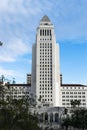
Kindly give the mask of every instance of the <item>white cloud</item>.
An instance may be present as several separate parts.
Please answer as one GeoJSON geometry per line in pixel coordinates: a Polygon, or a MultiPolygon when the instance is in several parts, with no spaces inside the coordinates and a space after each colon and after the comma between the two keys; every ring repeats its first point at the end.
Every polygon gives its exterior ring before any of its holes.
{"type": "Polygon", "coordinates": [[[23,6],[23,0],[3,0],[0,5],[0,12],[1,12],[5,13],[3,12],[14,13],[21,12],[22,13],[26,13],[25,7],[24,9],[23,6]]]}
{"type": "Polygon", "coordinates": [[[25,43],[22,43],[24,42],[20,39],[16,38],[17,39],[12,39],[7,46],[9,50],[10,49],[12,52],[13,53],[16,55],[19,55],[29,52],[30,50],[29,46],[25,43]]]}
{"type": "Polygon", "coordinates": [[[28,59],[28,63],[31,64],[32,62],[31,58],[29,61],[28,59]]]}
{"type": "Polygon", "coordinates": [[[3,45],[0,49],[0,62],[4,61],[7,62],[12,62],[16,60],[17,57],[18,59],[18,56],[21,56],[27,53],[29,53],[27,54],[31,53],[31,48],[28,44],[23,42],[22,40],[18,38],[13,38],[15,39],[12,39],[7,43],[3,45]]]}
{"type": "Polygon", "coordinates": [[[2,68],[4,67],[0,67],[0,74],[1,74],[5,76],[11,76],[12,77],[20,75],[19,74],[19,73],[13,70],[7,69],[2,68]]]}
{"type": "Polygon", "coordinates": [[[3,74],[6,80],[10,81],[11,84],[13,80],[14,77],[15,79],[19,84],[19,80],[20,78],[20,82],[24,82],[25,81],[24,78],[25,74],[24,76],[21,72],[16,71],[12,69],[8,69],[1,67],[0,68],[0,78],[3,74]],[[22,79],[22,80],[21,81],[21,79],[22,79]]]}
{"type": "Polygon", "coordinates": [[[38,3],[41,3],[38,1],[34,1],[32,4],[32,0],[26,0],[26,3],[25,0],[3,0],[0,4],[0,12],[3,13],[17,14],[28,15],[26,14],[31,15],[29,14],[33,15],[38,14],[36,13],[41,12],[41,9],[37,7],[40,5],[40,6],[42,5],[38,3]],[[34,7],[33,9],[33,4],[34,5],[37,5],[35,6],[34,7]]]}

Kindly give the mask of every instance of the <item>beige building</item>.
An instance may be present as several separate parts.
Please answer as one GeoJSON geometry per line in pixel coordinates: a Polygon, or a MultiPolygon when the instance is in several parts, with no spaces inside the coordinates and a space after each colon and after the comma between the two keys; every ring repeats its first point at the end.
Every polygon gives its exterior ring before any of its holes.
{"type": "Polygon", "coordinates": [[[27,84],[31,84],[31,74],[27,74],[27,84]]]}
{"type": "Polygon", "coordinates": [[[34,45],[33,43],[32,56],[32,69],[31,92],[37,99],[41,99],[42,104],[45,106],[52,106],[67,107],[71,107],[70,103],[72,99],[73,100],[80,100],[81,102],[81,107],[87,107],[87,85],[75,84],[63,84],[62,81],[62,75],[60,75],[60,62],[59,57],[60,59],[59,52],[59,45],[56,41],[54,30],[54,27],[52,23],[48,17],[46,16],[44,16],[41,20],[39,25],[37,29],[36,36],[36,40],[34,45]]]}
{"type": "Polygon", "coordinates": [[[61,87],[60,91],[61,95],[61,106],[63,107],[67,107],[65,108],[70,107],[71,107],[71,100],[74,100],[72,101],[76,100],[80,100],[80,104],[81,102],[80,107],[87,107],[87,86],[86,85],[78,84],[63,84],[62,81],[62,75],[61,77],[61,84],[60,89],[61,87]]]}
{"type": "Polygon", "coordinates": [[[13,99],[18,99],[16,100],[21,99],[25,97],[30,97],[30,93],[31,85],[29,84],[7,84],[3,85],[5,86],[9,89],[6,89],[5,99],[6,98],[9,96],[13,99]]]}
{"type": "Polygon", "coordinates": [[[37,99],[41,98],[41,100],[44,106],[59,106],[60,104],[60,70],[59,65],[60,67],[59,58],[59,46],[56,42],[54,30],[54,27],[50,20],[47,16],[44,16],[41,20],[39,25],[37,29],[36,36],[36,40],[34,46],[33,44],[32,55],[32,73],[31,92],[37,99]]]}

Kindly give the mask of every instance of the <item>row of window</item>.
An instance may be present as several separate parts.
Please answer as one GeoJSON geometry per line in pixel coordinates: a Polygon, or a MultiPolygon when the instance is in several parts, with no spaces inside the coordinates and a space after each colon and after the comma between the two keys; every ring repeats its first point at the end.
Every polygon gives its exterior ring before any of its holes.
{"type": "MultiPolygon", "coordinates": [[[[62,103],[62,105],[72,105],[69,103],[62,103]]],[[[86,103],[81,103],[81,105],[86,105],[86,103]]]]}
{"type": "Polygon", "coordinates": [[[40,46],[52,46],[52,43],[40,43],[40,46]]]}
{"type": "Polygon", "coordinates": [[[52,67],[52,63],[51,65],[40,65],[41,68],[41,66],[44,67],[52,67]]]}
{"type": "Polygon", "coordinates": [[[48,86],[52,87],[52,83],[47,83],[45,84],[40,84],[40,87],[43,86],[47,87],[46,86],[50,87],[48,86]]]}
{"type": "Polygon", "coordinates": [[[47,55],[52,56],[52,52],[46,52],[42,51],[44,52],[40,52],[41,55],[47,56],[49,56],[47,55]]]}
{"type": "MultiPolygon", "coordinates": [[[[20,99],[26,96],[14,96],[11,98],[16,99],[20,99]]],[[[28,95],[28,97],[29,97],[29,96],[28,95]]]]}
{"type": "Polygon", "coordinates": [[[41,56],[40,54],[40,58],[42,57],[44,57],[42,58],[47,57],[52,55],[52,53],[47,52],[49,53],[40,52],[41,56]]]}
{"type": "Polygon", "coordinates": [[[40,31],[40,36],[51,36],[51,30],[48,30],[44,29],[46,30],[42,29],[40,31]]]}
{"type": "Polygon", "coordinates": [[[43,54],[39,56],[41,57],[39,58],[46,58],[46,59],[52,55],[46,55],[48,54],[44,55],[43,54]]]}
{"type": "Polygon", "coordinates": [[[52,64],[51,60],[50,62],[42,62],[44,61],[40,62],[40,64],[52,64]]]}
{"type": "Polygon", "coordinates": [[[40,58],[40,62],[42,60],[43,61],[47,61],[45,62],[49,61],[47,62],[52,62],[52,57],[48,58],[50,56],[45,56],[44,58],[40,58]]]}
{"type": "Polygon", "coordinates": [[[52,74],[52,71],[50,70],[48,71],[40,71],[40,73],[48,73],[52,74]]]}
{"type": "MultiPolygon", "coordinates": [[[[72,100],[66,99],[62,99],[62,101],[70,101],[72,100]]],[[[83,99],[79,101],[85,102],[87,100],[83,99]]]]}
{"type": "Polygon", "coordinates": [[[52,68],[40,68],[40,70],[51,70],[52,72],[52,68]]]}
{"type": "Polygon", "coordinates": [[[29,92],[10,92],[10,94],[29,94],[29,92]]]}
{"type": "Polygon", "coordinates": [[[48,90],[46,89],[51,90],[53,89],[51,88],[49,88],[45,87],[47,88],[40,88],[41,91],[41,89],[44,90],[48,90]]]}
{"type": "Polygon", "coordinates": [[[48,39],[48,37],[46,38],[47,37],[43,38],[40,37],[40,41],[48,41],[46,40],[50,41],[49,40],[51,41],[52,39],[51,35],[48,39]]]}
{"type": "Polygon", "coordinates": [[[52,78],[40,78],[40,80],[48,81],[52,81],[52,78]]]}
{"type": "Polygon", "coordinates": [[[52,84],[49,83],[48,85],[47,83],[45,84],[46,83],[42,84],[44,83],[40,84],[40,88],[42,86],[48,87],[46,86],[50,87],[48,86],[52,87],[52,84]]]}
{"type": "Polygon", "coordinates": [[[62,96],[62,98],[66,98],[64,97],[69,98],[69,97],[72,98],[78,98],[76,97],[81,98],[85,98],[85,96],[62,96]]]}
{"type": "Polygon", "coordinates": [[[52,93],[52,91],[48,92],[50,91],[46,92],[48,91],[40,91],[40,93],[52,93]]]}
{"type": "Polygon", "coordinates": [[[85,94],[85,92],[62,92],[62,94],[85,94]]]}
{"type": "Polygon", "coordinates": [[[49,80],[47,81],[42,80],[42,82],[40,79],[40,83],[52,83],[51,79],[50,82],[49,80]]]}
{"type": "Polygon", "coordinates": [[[52,101],[52,99],[42,99],[42,101],[52,101]]]}
{"type": "Polygon", "coordinates": [[[52,95],[40,95],[40,97],[52,97],[52,95]]]}
{"type": "Polygon", "coordinates": [[[84,89],[84,87],[63,87],[63,89],[84,89]]]}
{"type": "Polygon", "coordinates": [[[43,74],[39,76],[43,78],[45,77],[52,78],[52,75],[43,74]]]}
{"type": "Polygon", "coordinates": [[[44,49],[45,52],[46,50],[52,50],[52,45],[49,46],[46,45],[46,46],[43,45],[44,46],[40,45],[40,50],[43,50],[44,49]],[[44,48],[45,48],[45,49],[44,48]]]}

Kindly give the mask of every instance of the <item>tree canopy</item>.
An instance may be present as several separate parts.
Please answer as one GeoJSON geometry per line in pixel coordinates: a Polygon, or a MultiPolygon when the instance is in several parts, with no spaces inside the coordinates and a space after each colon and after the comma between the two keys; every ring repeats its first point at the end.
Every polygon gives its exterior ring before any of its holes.
{"type": "MultiPolygon", "coordinates": [[[[18,100],[17,99],[13,99],[9,97],[7,99],[3,98],[0,98],[0,130],[40,130],[40,128],[38,126],[38,120],[37,116],[31,113],[30,108],[30,99],[26,97],[18,100]]],[[[1,87],[1,91],[0,96],[3,96],[4,92],[4,88],[3,90],[2,86],[0,86],[1,87]]]]}

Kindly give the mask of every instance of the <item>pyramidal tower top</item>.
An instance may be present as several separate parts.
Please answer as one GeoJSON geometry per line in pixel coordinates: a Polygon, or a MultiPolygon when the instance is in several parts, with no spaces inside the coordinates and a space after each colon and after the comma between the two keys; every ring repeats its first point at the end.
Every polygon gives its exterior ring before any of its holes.
{"type": "Polygon", "coordinates": [[[38,103],[38,99],[41,99],[41,103],[44,105],[42,106],[59,106],[60,100],[60,70],[59,65],[60,67],[59,60],[59,48],[57,43],[56,42],[55,34],[54,31],[54,27],[47,15],[43,16],[38,27],[37,26],[36,39],[34,46],[33,44],[32,55],[32,82],[31,92],[35,97],[36,101],[37,100],[37,104],[40,103],[39,101],[38,103]],[[37,99],[36,98],[37,96],[37,99]]]}
{"type": "Polygon", "coordinates": [[[43,19],[42,17],[41,22],[50,22],[50,20],[46,14],[44,17],[43,15],[43,19]]]}
{"type": "Polygon", "coordinates": [[[53,25],[50,20],[48,16],[46,15],[44,15],[40,21],[40,25],[53,25]]]}

